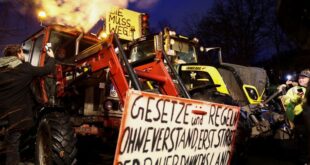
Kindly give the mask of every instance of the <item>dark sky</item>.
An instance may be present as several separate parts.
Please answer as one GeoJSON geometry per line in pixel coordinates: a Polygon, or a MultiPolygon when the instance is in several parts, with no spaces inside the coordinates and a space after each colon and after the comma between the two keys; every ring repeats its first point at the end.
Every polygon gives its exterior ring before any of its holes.
{"type": "MultiPolygon", "coordinates": [[[[190,16],[195,15],[202,15],[207,13],[213,2],[213,0],[160,0],[156,3],[155,3],[153,7],[145,9],[141,9],[138,4],[134,3],[130,3],[128,7],[136,11],[148,13],[150,16],[150,24],[152,28],[159,28],[158,26],[160,21],[165,21],[172,25],[173,27],[177,27],[179,29],[184,29],[184,19],[186,19],[190,16]]],[[[191,18],[194,19],[196,18],[191,18]]]]}
{"type": "MultiPolygon", "coordinates": [[[[185,28],[184,25],[184,19],[192,19],[193,21],[197,21],[197,17],[189,17],[195,15],[202,15],[206,13],[212,4],[213,0],[129,0],[131,1],[128,6],[128,9],[135,10],[133,11],[148,13],[150,17],[150,27],[152,30],[159,31],[159,23],[164,22],[170,25],[175,28],[174,30],[180,31],[185,28]]],[[[10,15],[1,21],[0,22],[0,27],[7,26],[4,28],[14,28],[18,27],[22,29],[12,37],[0,40],[0,52],[2,47],[7,44],[16,43],[20,43],[26,38],[40,29],[40,25],[39,21],[35,18],[28,15],[26,17],[20,16],[24,14],[11,10],[10,15]]],[[[0,10],[4,7],[2,2],[6,2],[0,0],[0,10]]],[[[24,13],[31,13],[31,11],[28,11],[24,13]]],[[[31,10],[35,9],[30,9],[31,10]]]]}

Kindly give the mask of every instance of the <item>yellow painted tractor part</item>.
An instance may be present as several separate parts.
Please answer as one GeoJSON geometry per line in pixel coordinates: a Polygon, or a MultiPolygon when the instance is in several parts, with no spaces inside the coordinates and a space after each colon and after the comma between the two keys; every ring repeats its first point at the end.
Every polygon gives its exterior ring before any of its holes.
{"type": "Polygon", "coordinates": [[[181,74],[181,76],[185,82],[185,86],[186,84],[188,89],[189,90],[195,87],[194,84],[213,84],[217,85],[216,90],[221,93],[229,95],[229,92],[222,77],[216,68],[211,66],[197,65],[181,65],[179,73],[181,74]],[[187,76],[183,74],[187,74],[189,76],[187,76]]]}

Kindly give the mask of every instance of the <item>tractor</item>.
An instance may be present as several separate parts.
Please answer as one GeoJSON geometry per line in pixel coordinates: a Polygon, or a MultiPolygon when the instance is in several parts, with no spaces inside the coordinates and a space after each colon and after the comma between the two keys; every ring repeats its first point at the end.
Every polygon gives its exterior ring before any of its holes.
{"type": "Polygon", "coordinates": [[[244,66],[223,62],[220,47],[216,47],[208,48],[198,47],[198,41],[196,38],[190,39],[184,36],[175,34],[177,33],[166,28],[161,33],[153,35],[146,36],[129,43],[126,47],[129,55],[129,59],[133,62],[140,59],[146,59],[156,53],[156,47],[159,43],[164,49],[164,61],[169,61],[173,66],[170,72],[179,74],[187,90],[192,98],[208,101],[241,106],[241,113],[236,136],[235,152],[233,162],[243,162],[249,138],[264,137],[272,135],[277,136],[289,133],[284,131],[288,128],[283,116],[270,109],[264,109],[261,105],[266,103],[275,97],[267,99],[265,95],[265,91],[268,84],[268,78],[265,70],[261,68],[244,66]],[[161,38],[160,43],[156,42],[157,38],[161,38]],[[280,123],[280,127],[272,128],[280,123]],[[211,52],[211,50],[218,50],[218,52],[211,52]],[[272,133],[274,130],[276,133],[272,133]]]}
{"type": "Polygon", "coordinates": [[[130,89],[145,91],[180,97],[190,98],[185,86],[176,73],[173,80],[168,72],[167,68],[169,61],[164,62],[158,59],[162,59],[162,53],[159,48],[157,53],[145,60],[139,60],[129,63],[122,45],[116,34],[111,34],[103,40],[99,40],[97,36],[92,34],[85,34],[72,27],[57,25],[50,25],[45,27],[24,41],[22,49],[27,50],[26,58],[33,66],[43,66],[45,61],[46,53],[46,49],[52,49],[55,54],[55,58],[57,62],[55,73],[37,80],[33,82],[32,89],[36,96],[36,100],[38,103],[34,108],[36,127],[34,128],[35,138],[35,163],[40,164],[74,164],[76,161],[76,151],[77,135],[91,135],[104,138],[110,140],[115,143],[117,139],[126,93],[130,89]]]}

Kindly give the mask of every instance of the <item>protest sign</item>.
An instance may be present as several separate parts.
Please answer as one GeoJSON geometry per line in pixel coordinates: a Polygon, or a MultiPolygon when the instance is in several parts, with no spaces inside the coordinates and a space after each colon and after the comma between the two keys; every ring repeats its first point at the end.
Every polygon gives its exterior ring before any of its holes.
{"type": "Polygon", "coordinates": [[[239,107],[188,99],[174,97],[170,96],[130,90],[127,95],[115,157],[114,165],[135,164],[155,165],[194,164],[202,164],[206,165],[217,164],[228,164],[231,157],[233,142],[239,116],[239,107]]]}
{"type": "Polygon", "coordinates": [[[106,15],[106,31],[108,34],[112,32],[113,32],[119,35],[119,38],[130,41],[137,38],[141,37],[142,33],[141,24],[141,17],[142,17],[141,13],[136,12],[129,10],[116,7],[112,7],[112,8],[106,15]]]}

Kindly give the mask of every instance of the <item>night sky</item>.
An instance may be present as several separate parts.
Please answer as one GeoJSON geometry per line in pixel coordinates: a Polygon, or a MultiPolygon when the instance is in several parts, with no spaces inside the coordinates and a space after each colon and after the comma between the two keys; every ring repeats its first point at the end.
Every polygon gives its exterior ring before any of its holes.
{"type": "MultiPolygon", "coordinates": [[[[181,31],[185,28],[184,25],[184,19],[192,19],[191,16],[196,15],[203,15],[207,13],[212,4],[213,0],[131,0],[127,8],[135,11],[140,12],[148,13],[150,17],[150,27],[152,30],[159,31],[160,29],[159,22],[164,22],[174,27],[176,31],[181,31]]],[[[33,11],[27,11],[16,15],[16,11],[12,11],[9,15],[8,19],[5,24],[0,22],[0,27],[6,26],[6,28],[10,28],[21,27],[22,24],[24,28],[20,30],[16,36],[9,37],[4,40],[0,40],[0,52],[2,47],[7,44],[16,43],[20,43],[26,38],[40,29],[40,24],[38,20],[34,16],[29,14],[29,13],[33,13],[33,11]],[[23,18],[19,16],[22,14],[23,18]]],[[[1,7],[3,1],[0,0],[0,11],[1,7]]],[[[27,9],[30,10],[35,10],[33,9],[27,9]]],[[[195,21],[195,19],[192,20],[195,21]]]]}
{"type": "MultiPolygon", "coordinates": [[[[153,5],[154,6],[146,9],[143,9],[138,5],[135,3],[130,3],[128,7],[128,8],[136,11],[148,13],[150,16],[150,24],[152,28],[158,29],[158,23],[161,21],[166,21],[174,27],[181,30],[185,28],[184,25],[184,19],[187,19],[193,15],[203,15],[207,13],[213,2],[213,0],[159,0],[158,2],[153,5]]],[[[196,18],[191,18],[194,19],[196,18]]]]}

